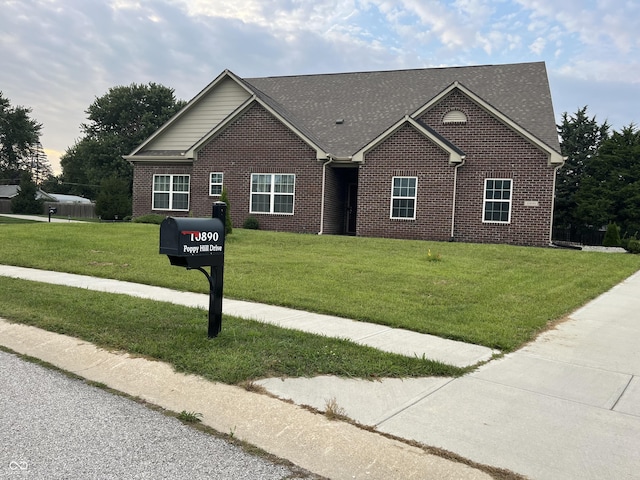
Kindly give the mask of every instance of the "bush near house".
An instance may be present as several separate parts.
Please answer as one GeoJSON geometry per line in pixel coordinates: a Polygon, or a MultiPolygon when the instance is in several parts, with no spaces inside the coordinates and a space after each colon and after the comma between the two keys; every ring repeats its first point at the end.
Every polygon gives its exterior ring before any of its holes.
{"type": "Polygon", "coordinates": [[[615,222],[608,224],[606,232],[603,241],[603,246],[608,247],[619,247],[621,244],[619,228],[615,222]]]}

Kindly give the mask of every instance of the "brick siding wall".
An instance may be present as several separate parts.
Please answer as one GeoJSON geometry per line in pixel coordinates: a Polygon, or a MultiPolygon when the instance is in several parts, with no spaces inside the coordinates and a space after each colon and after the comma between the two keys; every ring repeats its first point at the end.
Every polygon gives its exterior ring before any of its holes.
{"type": "MultiPolygon", "coordinates": [[[[133,190],[133,217],[154,213],[170,216],[186,216],[189,212],[179,212],[167,210],[152,210],[153,180],[153,176],[159,174],[165,175],[170,174],[192,174],[192,169],[190,163],[180,164],[166,164],[156,165],[144,163],[137,163],[134,167],[133,190]]],[[[212,215],[210,210],[207,216],[212,215]]],[[[193,180],[193,175],[190,179],[193,180]]]]}
{"type": "Polygon", "coordinates": [[[410,125],[406,125],[367,154],[364,162],[359,169],[357,235],[365,236],[415,239],[448,240],[450,236],[453,189],[453,168],[448,163],[449,155],[410,125]],[[417,177],[416,220],[390,219],[391,210],[392,178],[395,176],[404,176],[417,177]]]}
{"type": "Polygon", "coordinates": [[[261,229],[315,234],[320,231],[320,217],[322,182],[322,163],[316,159],[315,151],[306,144],[261,106],[254,105],[224,131],[200,150],[194,163],[191,190],[193,216],[210,216],[211,204],[219,198],[209,196],[209,173],[222,171],[231,207],[231,216],[234,227],[241,227],[248,216],[257,217],[261,229]],[[251,173],[295,174],[294,215],[250,213],[251,173]]]}
{"type": "Polygon", "coordinates": [[[549,244],[550,238],[554,169],[548,165],[547,155],[518,134],[494,118],[458,91],[454,91],[422,116],[420,119],[464,151],[466,155],[465,163],[458,171],[458,190],[456,202],[456,215],[454,236],[457,241],[487,243],[502,243],[545,246],[549,244]],[[513,180],[511,220],[509,224],[483,223],[484,180],[488,178],[509,178],[513,180]],[[468,119],[466,124],[442,124],[443,114],[453,109],[464,111],[468,119]],[[526,206],[525,202],[530,205],[537,202],[537,206],[526,206]]]}

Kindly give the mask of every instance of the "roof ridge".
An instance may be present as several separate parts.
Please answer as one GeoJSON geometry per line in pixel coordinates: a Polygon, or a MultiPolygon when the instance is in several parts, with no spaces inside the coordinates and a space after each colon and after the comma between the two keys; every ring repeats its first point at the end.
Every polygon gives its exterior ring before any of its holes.
{"type": "Polygon", "coordinates": [[[544,61],[536,61],[532,62],[524,62],[496,64],[470,65],[436,66],[430,67],[383,70],[369,70],[341,72],[323,73],[293,74],[285,75],[274,75],[258,77],[241,78],[247,82],[254,80],[281,79],[290,78],[325,77],[354,75],[375,74],[397,73],[418,72],[428,70],[443,70],[466,69],[491,68],[502,67],[513,67],[525,65],[529,65],[544,64],[544,61]]]}

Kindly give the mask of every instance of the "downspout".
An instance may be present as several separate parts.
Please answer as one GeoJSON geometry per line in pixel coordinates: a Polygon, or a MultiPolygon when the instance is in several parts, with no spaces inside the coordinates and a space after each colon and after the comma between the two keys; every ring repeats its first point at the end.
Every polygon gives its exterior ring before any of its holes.
{"type": "Polygon", "coordinates": [[[456,200],[457,190],[457,178],[458,168],[464,165],[465,161],[465,156],[462,156],[462,161],[454,167],[454,177],[453,192],[452,207],[451,224],[451,228],[450,241],[454,241],[455,221],[456,200]]]}
{"type": "Polygon", "coordinates": [[[324,228],[324,222],[325,200],[325,189],[326,173],[326,169],[327,165],[328,165],[334,161],[334,158],[330,155],[328,155],[328,160],[323,164],[322,177],[321,205],[320,224],[320,230],[317,235],[322,235],[324,228]]]}
{"type": "MultiPolygon", "coordinates": [[[[554,168],[553,177],[553,186],[551,208],[550,228],[549,235],[549,245],[553,245],[553,222],[555,206],[556,192],[557,173],[560,168],[564,166],[564,162],[554,168]]],[[[566,156],[565,159],[566,161],[566,156]]]]}

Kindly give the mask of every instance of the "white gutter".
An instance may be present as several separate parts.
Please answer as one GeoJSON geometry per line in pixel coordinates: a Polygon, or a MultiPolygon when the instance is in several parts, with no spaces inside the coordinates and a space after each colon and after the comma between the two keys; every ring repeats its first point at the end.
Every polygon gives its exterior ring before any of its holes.
{"type": "Polygon", "coordinates": [[[333,157],[329,155],[328,157],[329,159],[323,164],[322,175],[322,181],[321,204],[320,227],[319,235],[323,234],[324,221],[325,201],[325,189],[326,169],[327,165],[328,165],[334,161],[333,157]]]}
{"type": "MultiPolygon", "coordinates": [[[[551,212],[550,224],[549,239],[549,245],[552,245],[553,239],[553,220],[555,207],[556,189],[557,175],[557,171],[564,165],[564,161],[559,165],[554,168],[553,176],[553,189],[552,193],[551,212]]],[[[565,156],[563,160],[567,160],[565,156]]]]}
{"type": "Polygon", "coordinates": [[[452,242],[454,238],[455,222],[456,199],[457,189],[457,178],[458,168],[464,165],[465,160],[465,156],[461,156],[462,161],[454,167],[454,175],[453,194],[452,205],[451,226],[451,230],[450,239],[452,242]]]}

